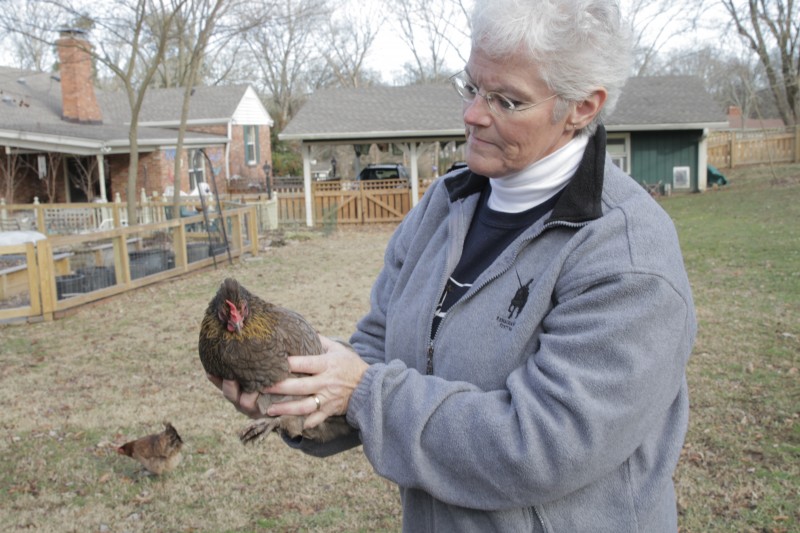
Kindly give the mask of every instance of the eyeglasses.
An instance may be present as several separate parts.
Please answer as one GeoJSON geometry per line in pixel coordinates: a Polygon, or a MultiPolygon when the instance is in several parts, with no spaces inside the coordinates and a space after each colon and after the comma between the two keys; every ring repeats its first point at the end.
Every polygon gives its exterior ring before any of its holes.
{"type": "Polygon", "coordinates": [[[482,94],[479,89],[469,78],[465,71],[461,71],[450,78],[451,83],[464,102],[471,103],[474,101],[476,96],[481,96],[486,101],[491,112],[498,116],[507,116],[512,115],[516,112],[533,108],[549,100],[554,98],[559,95],[554,94],[538,102],[532,103],[516,101],[499,93],[490,91],[482,94]]]}

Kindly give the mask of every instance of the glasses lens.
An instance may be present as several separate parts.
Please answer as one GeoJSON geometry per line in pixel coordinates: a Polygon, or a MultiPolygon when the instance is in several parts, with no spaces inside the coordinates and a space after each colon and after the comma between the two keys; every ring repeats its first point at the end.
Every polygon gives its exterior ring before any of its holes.
{"type": "Polygon", "coordinates": [[[477,92],[477,88],[466,80],[458,76],[451,79],[455,89],[462,98],[466,101],[473,101],[477,92]]]}
{"type": "MultiPolygon", "coordinates": [[[[489,92],[484,95],[480,94],[478,87],[470,81],[465,72],[461,72],[451,78],[452,83],[456,91],[465,102],[469,103],[473,102],[477,95],[485,99],[491,112],[497,115],[512,115],[516,110],[526,109],[526,107],[520,107],[520,103],[515,102],[500,93],[493,92],[489,92]]],[[[528,108],[539,104],[527,104],[528,108]]]]}
{"type": "Polygon", "coordinates": [[[492,92],[491,93],[487,93],[486,98],[491,109],[497,113],[502,113],[511,114],[517,109],[517,105],[509,99],[501,94],[492,92]]]}

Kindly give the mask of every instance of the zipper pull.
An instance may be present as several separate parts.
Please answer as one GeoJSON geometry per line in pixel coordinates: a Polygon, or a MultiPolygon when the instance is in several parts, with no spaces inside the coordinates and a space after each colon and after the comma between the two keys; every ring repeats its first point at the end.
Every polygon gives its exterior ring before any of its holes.
{"type": "Polygon", "coordinates": [[[427,357],[426,374],[431,376],[433,373],[433,356],[434,352],[433,343],[431,342],[428,349],[427,353],[427,357]]]}

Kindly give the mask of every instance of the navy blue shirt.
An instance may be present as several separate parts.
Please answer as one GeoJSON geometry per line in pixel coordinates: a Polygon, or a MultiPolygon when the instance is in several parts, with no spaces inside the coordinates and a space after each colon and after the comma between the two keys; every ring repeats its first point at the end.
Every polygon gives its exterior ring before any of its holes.
{"type": "Polygon", "coordinates": [[[561,191],[543,203],[528,210],[517,213],[509,213],[492,210],[487,204],[491,188],[488,183],[482,192],[477,209],[470,226],[459,262],[448,280],[437,307],[432,326],[431,338],[434,338],[439,325],[449,309],[467,292],[481,273],[488,268],[501,253],[526,229],[538,221],[541,217],[552,209],[560,196],[561,191]]]}

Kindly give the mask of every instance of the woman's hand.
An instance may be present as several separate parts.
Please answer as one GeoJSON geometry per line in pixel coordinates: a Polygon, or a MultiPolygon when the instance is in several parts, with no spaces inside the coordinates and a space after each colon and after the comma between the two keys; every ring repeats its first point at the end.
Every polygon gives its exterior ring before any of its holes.
{"type": "MultiPolygon", "coordinates": [[[[324,351],[322,355],[310,356],[292,356],[288,358],[290,369],[293,373],[308,375],[303,377],[289,378],[261,391],[265,393],[292,396],[301,396],[301,399],[272,404],[266,413],[270,416],[291,415],[307,415],[304,426],[309,429],[317,426],[330,416],[345,415],[352,394],[369,365],[362,360],[352,349],[338,342],[320,335],[320,339],[324,351]]],[[[226,399],[237,398],[239,405],[246,400],[248,407],[252,398],[234,395],[239,391],[230,391],[230,397],[226,393],[226,399]]]]}
{"type": "Polygon", "coordinates": [[[207,378],[222,392],[224,397],[233,404],[238,411],[252,418],[260,418],[266,416],[259,411],[256,403],[260,394],[258,392],[246,393],[241,393],[238,382],[231,380],[225,380],[207,373],[207,378]]]}

